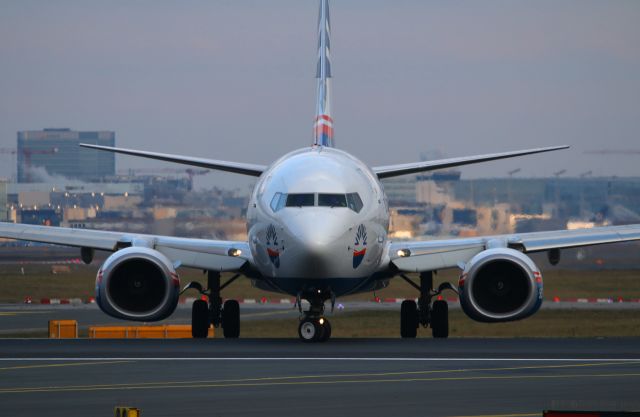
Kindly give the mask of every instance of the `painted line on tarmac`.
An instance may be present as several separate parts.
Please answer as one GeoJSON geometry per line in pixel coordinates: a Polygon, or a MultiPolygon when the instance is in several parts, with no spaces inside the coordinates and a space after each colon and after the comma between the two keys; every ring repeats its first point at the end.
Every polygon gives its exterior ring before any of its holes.
{"type": "Polygon", "coordinates": [[[38,314],[47,314],[52,312],[50,311],[0,311],[0,317],[7,316],[25,315],[38,314]]]}
{"type": "Polygon", "coordinates": [[[170,357],[115,357],[0,357],[0,361],[73,361],[78,362],[87,361],[337,361],[406,362],[583,362],[587,363],[610,362],[619,362],[640,363],[640,358],[519,358],[463,357],[459,358],[453,357],[170,357]]]}
{"type": "Polygon", "coordinates": [[[99,365],[114,364],[131,363],[134,361],[106,361],[102,362],[82,362],[64,363],[60,363],[40,365],[26,365],[20,366],[4,367],[0,368],[0,371],[17,370],[31,369],[50,368],[66,367],[75,366],[86,366],[99,365]]]}
{"type": "Polygon", "coordinates": [[[79,392],[125,390],[153,390],[187,388],[232,388],[255,387],[298,386],[304,385],[315,386],[347,384],[397,383],[402,382],[433,382],[466,381],[513,380],[528,380],[590,378],[615,378],[640,377],[640,373],[629,373],[625,374],[577,374],[555,375],[529,375],[501,376],[490,375],[484,376],[452,377],[410,378],[353,379],[349,380],[319,381],[284,381],[276,382],[270,381],[258,382],[186,384],[182,385],[171,383],[164,385],[147,386],[131,385],[112,385],[94,388],[90,387],[39,387],[35,388],[21,387],[0,389],[0,394],[37,393],[48,392],[79,392]]]}
{"type": "MultiPolygon", "coordinates": [[[[592,363],[537,366],[508,367],[504,368],[477,368],[410,371],[387,372],[365,373],[367,372],[355,373],[329,374],[303,375],[262,377],[216,380],[201,380],[125,383],[116,384],[72,385],[53,387],[40,387],[18,388],[21,389],[44,389],[63,388],[67,389],[78,388],[94,388],[137,387],[148,387],[168,385],[217,384],[228,383],[278,381],[295,380],[324,379],[333,378],[337,379],[342,378],[353,378],[376,377],[411,375],[422,375],[454,373],[475,373],[482,372],[536,370],[565,369],[571,368],[605,366],[628,365],[629,363],[610,362],[606,363],[592,363]]],[[[135,361],[121,362],[124,363],[131,363],[135,361]]]]}

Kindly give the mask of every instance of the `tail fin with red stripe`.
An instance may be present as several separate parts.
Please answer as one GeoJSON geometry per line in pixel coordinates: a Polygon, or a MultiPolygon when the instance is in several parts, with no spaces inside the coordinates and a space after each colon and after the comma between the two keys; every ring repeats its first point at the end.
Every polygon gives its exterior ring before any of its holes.
{"type": "Polygon", "coordinates": [[[331,63],[330,60],[330,28],[329,7],[328,0],[320,0],[320,6],[318,22],[318,57],[316,77],[317,79],[317,95],[316,116],[314,124],[314,146],[323,146],[334,147],[333,132],[333,121],[331,117],[330,94],[331,63]]]}

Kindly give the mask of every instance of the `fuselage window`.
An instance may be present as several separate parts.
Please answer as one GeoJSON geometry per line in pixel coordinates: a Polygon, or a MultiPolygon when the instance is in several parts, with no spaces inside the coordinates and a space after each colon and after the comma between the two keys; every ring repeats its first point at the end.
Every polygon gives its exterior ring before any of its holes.
{"type": "Polygon", "coordinates": [[[363,207],[363,204],[361,199],[358,193],[350,193],[346,195],[346,196],[348,207],[352,210],[358,213],[360,212],[363,207]]]}
{"type": "Polygon", "coordinates": [[[315,206],[315,194],[311,193],[306,193],[302,194],[287,194],[286,205],[288,207],[300,207],[315,206]]]}
{"type": "Polygon", "coordinates": [[[346,195],[342,194],[318,194],[318,206],[337,207],[347,207],[346,195]]]}

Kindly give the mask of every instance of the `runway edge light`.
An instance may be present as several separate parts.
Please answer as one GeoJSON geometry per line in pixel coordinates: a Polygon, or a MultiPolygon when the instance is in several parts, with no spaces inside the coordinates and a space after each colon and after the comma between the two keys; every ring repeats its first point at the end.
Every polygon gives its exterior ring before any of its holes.
{"type": "Polygon", "coordinates": [[[114,416],[117,417],[140,417],[141,415],[141,410],[137,408],[133,407],[115,407],[114,412],[114,416]]]}

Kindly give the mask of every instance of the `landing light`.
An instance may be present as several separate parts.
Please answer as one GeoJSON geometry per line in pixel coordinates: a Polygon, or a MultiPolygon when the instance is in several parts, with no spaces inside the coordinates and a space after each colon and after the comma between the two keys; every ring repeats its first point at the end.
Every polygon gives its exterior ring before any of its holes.
{"type": "Polygon", "coordinates": [[[409,249],[401,249],[397,251],[397,256],[400,257],[407,257],[411,255],[411,253],[409,249]]]}
{"type": "Polygon", "coordinates": [[[324,324],[324,318],[320,318],[319,320],[319,324],[322,325],[324,324]]]}
{"type": "Polygon", "coordinates": [[[240,249],[232,248],[228,250],[228,255],[232,257],[239,257],[242,253],[242,251],[240,249]]]}

